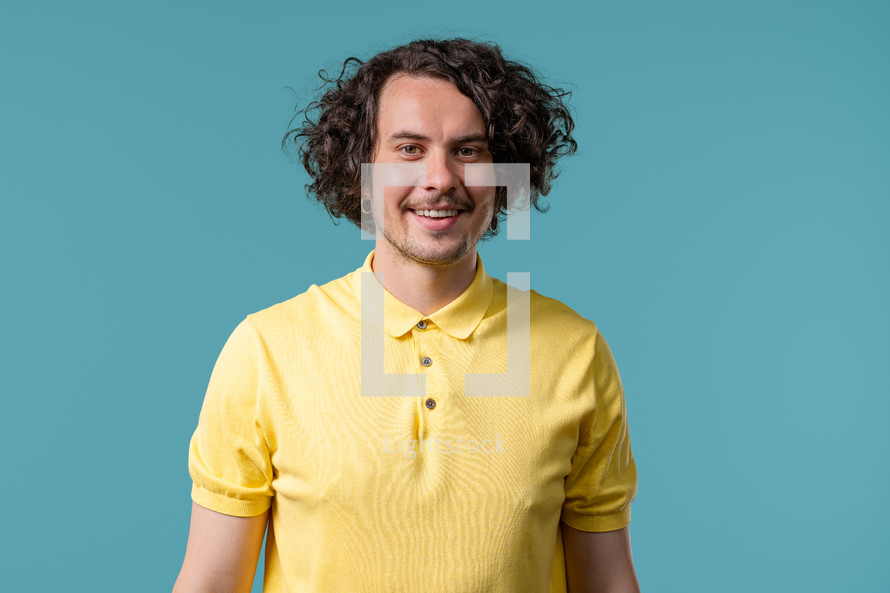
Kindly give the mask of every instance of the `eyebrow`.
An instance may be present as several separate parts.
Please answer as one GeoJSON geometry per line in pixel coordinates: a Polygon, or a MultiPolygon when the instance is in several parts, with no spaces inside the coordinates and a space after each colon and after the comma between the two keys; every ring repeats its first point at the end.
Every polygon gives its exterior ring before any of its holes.
{"type": "MultiPolygon", "coordinates": [[[[414,140],[429,140],[428,137],[413,131],[406,129],[401,129],[389,136],[389,140],[407,139],[414,140]]],[[[475,142],[487,142],[487,138],[484,134],[476,133],[470,133],[455,138],[454,143],[475,142]]]]}

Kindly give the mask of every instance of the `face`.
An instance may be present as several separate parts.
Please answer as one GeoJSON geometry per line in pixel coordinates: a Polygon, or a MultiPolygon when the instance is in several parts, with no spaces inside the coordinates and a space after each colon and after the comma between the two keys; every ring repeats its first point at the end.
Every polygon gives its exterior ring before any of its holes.
{"type": "MultiPolygon", "coordinates": [[[[464,168],[467,163],[492,163],[492,156],[488,149],[483,118],[470,98],[464,95],[449,81],[425,77],[417,78],[399,74],[390,78],[381,91],[377,120],[377,139],[373,163],[422,163],[426,172],[425,182],[417,186],[387,187],[383,193],[383,236],[376,239],[378,252],[386,250],[404,258],[429,265],[447,265],[475,256],[477,243],[486,231],[494,212],[495,187],[464,186],[464,168]]],[[[375,210],[376,228],[381,229],[377,204],[375,210]]]]}

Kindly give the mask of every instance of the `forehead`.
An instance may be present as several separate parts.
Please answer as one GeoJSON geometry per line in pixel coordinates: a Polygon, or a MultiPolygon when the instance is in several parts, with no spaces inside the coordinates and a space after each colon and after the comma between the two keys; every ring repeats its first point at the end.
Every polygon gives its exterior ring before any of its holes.
{"type": "Polygon", "coordinates": [[[407,128],[427,135],[480,133],[484,131],[484,122],[481,114],[471,99],[460,92],[454,84],[447,80],[428,77],[416,77],[403,74],[396,74],[389,78],[381,90],[377,118],[377,131],[383,139],[395,130],[407,128]]]}

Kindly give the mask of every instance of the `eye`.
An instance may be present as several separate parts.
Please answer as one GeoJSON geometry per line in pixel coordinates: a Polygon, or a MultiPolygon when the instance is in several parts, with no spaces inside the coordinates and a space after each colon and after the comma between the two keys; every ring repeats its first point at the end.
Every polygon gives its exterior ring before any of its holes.
{"type": "Polygon", "coordinates": [[[471,147],[463,147],[459,149],[460,155],[466,157],[470,157],[478,155],[479,151],[476,149],[471,147]]]}
{"type": "Polygon", "coordinates": [[[400,148],[399,150],[403,152],[404,154],[413,156],[419,154],[419,147],[415,145],[407,145],[400,148]]]}

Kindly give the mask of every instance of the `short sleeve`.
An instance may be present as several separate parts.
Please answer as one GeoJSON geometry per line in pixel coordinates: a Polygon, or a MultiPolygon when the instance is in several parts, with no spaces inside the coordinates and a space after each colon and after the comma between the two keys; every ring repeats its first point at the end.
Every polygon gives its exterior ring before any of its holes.
{"type": "Polygon", "coordinates": [[[264,434],[257,418],[257,402],[261,372],[259,339],[249,319],[245,318],[234,330],[225,344],[214,366],[204,400],[197,427],[190,441],[188,461],[189,472],[193,481],[191,497],[200,506],[225,514],[244,517],[261,514],[270,507],[273,494],[272,483],[272,466],[264,434]]]}
{"type": "Polygon", "coordinates": [[[630,505],[636,494],[637,474],[630,441],[622,381],[610,348],[601,333],[596,329],[595,349],[591,366],[585,377],[584,396],[593,398],[593,407],[581,423],[578,447],[573,457],[570,472],[565,481],[565,499],[562,511],[562,521],[578,530],[595,532],[616,530],[630,524],[630,505]]]}

